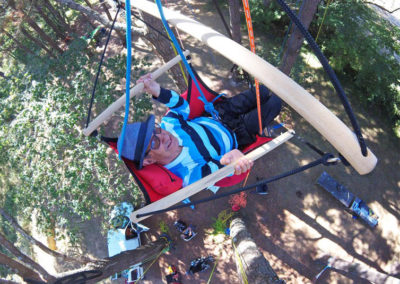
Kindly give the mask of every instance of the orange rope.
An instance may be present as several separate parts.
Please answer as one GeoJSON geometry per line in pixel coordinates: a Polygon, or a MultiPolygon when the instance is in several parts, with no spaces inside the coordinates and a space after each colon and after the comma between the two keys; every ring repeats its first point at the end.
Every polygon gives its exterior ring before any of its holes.
{"type": "MultiPolygon", "coordinates": [[[[250,44],[251,51],[256,54],[255,46],[253,28],[251,18],[250,10],[248,0],[242,0],[243,5],[245,13],[247,27],[250,44]]],[[[260,97],[259,86],[259,82],[257,78],[255,78],[256,97],[259,126],[259,134],[262,135],[262,127],[261,114],[260,97]]]]}

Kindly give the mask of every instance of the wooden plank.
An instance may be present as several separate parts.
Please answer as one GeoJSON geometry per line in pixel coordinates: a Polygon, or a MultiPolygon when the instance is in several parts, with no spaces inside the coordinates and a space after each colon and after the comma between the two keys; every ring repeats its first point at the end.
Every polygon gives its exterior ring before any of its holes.
{"type": "MultiPolygon", "coordinates": [[[[105,121],[111,117],[115,112],[125,105],[126,93],[112,104],[91,122],[88,127],[83,130],[83,135],[88,136],[95,130],[105,121]]],[[[181,61],[181,57],[178,55],[169,61],[161,67],[152,73],[153,78],[156,79],[171,68],[180,61],[181,61]]],[[[143,83],[138,83],[140,84],[134,86],[130,91],[130,97],[132,97],[142,93],[143,91],[143,83]]],[[[187,50],[183,52],[186,57],[191,53],[187,50]]]]}
{"type": "MultiPolygon", "coordinates": [[[[132,222],[137,223],[151,215],[138,218],[136,215],[151,212],[157,210],[165,209],[189,197],[214,184],[220,180],[234,173],[234,166],[237,162],[234,162],[205,177],[200,180],[181,189],[167,196],[162,199],[152,203],[131,213],[130,218],[132,222]]],[[[244,157],[254,161],[261,157],[287,141],[294,136],[291,131],[287,131],[269,142],[257,148],[244,157]]]]}
{"type": "MultiPolygon", "coordinates": [[[[172,25],[203,42],[213,49],[245,70],[264,84],[288,104],[303,117],[333,145],[346,159],[355,169],[360,174],[366,174],[372,171],[376,167],[377,159],[373,153],[368,149],[368,153],[366,157],[362,155],[358,141],[352,131],[338,118],[334,114],[303,88],[275,67],[267,62],[263,59],[237,43],[216,31],[204,25],[177,12],[164,8],[163,11],[168,22],[172,25]]],[[[145,12],[158,18],[160,17],[157,7],[154,3],[143,0],[136,0],[131,2],[133,6],[145,12]]]]}

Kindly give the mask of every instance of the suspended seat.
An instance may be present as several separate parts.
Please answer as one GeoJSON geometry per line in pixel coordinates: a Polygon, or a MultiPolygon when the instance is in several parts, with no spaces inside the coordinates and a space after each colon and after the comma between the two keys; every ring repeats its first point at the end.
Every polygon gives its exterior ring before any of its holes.
{"type": "MultiPolygon", "coordinates": [[[[138,185],[143,194],[147,204],[157,201],[170,194],[177,191],[182,188],[182,179],[171,172],[167,169],[160,165],[154,164],[144,167],[140,170],[138,170],[134,162],[131,161],[122,157],[122,159],[138,185]]],[[[199,99],[200,94],[194,82],[189,76],[188,89],[180,95],[189,102],[190,110],[189,119],[191,119],[204,115],[204,103],[199,99]]],[[[192,68],[194,74],[206,99],[210,102],[219,96],[219,94],[210,89],[201,79],[195,70],[192,68]]],[[[216,183],[215,186],[224,187],[232,186],[240,182],[246,177],[247,173],[242,173],[244,174],[230,176],[223,179],[216,183]]],[[[246,153],[258,147],[259,146],[272,140],[270,137],[262,137],[258,136],[255,142],[243,148],[242,152],[246,153]]],[[[117,144],[118,138],[110,138],[101,136],[101,140],[107,143],[118,155],[117,144]]],[[[219,97],[217,101],[225,98],[219,97]]]]}

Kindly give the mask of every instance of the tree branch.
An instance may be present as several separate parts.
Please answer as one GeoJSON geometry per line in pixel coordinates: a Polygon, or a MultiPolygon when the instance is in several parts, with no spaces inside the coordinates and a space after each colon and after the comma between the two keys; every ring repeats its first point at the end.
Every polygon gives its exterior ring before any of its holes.
{"type": "Polygon", "coordinates": [[[400,10],[400,7],[395,9],[391,11],[388,10],[384,7],[380,5],[373,2],[368,1],[364,1],[365,4],[370,4],[375,6],[391,14],[399,10],[400,10]]]}
{"type": "Polygon", "coordinates": [[[44,268],[30,258],[24,254],[9,241],[8,241],[4,235],[0,233],[0,243],[11,253],[21,261],[34,269],[43,276],[43,278],[47,280],[47,281],[51,281],[55,280],[55,277],[54,277],[47,272],[44,268]]]}
{"type": "Polygon", "coordinates": [[[5,212],[3,208],[0,208],[0,214],[11,224],[13,228],[17,231],[24,237],[32,244],[37,246],[38,247],[43,251],[48,254],[56,258],[62,259],[64,261],[71,261],[76,263],[80,263],[87,264],[85,263],[96,261],[96,259],[92,259],[88,257],[84,256],[80,256],[79,259],[74,258],[57,252],[52,250],[46,246],[41,242],[37,240],[30,235],[21,227],[19,225],[16,220],[15,220],[9,215],[5,212]]]}
{"type": "MultiPolygon", "coordinates": [[[[91,9],[87,7],[81,5],[77,3],[72,0],[54,0],[57,2],[71,9],[78,11],[82,13],[88,17],[101,23],[107,27],[111,27],[113,21],[109,21],[106,17],[91,9]]],[[[125,32],[126,30],[126,26],[116,22],[114,26],[114,30],[121,31],[125,32]]],[[[135,33],[143,37],[144,33],[144,32],[140,30],[136,29],[135,28],[135,33]]]]}
{"type": "Polygon", "coordinates": [[[21,263],[14,260],[6,255],[2,253],[0,253],[0,264],[2,264],[16,271],[16,273],[24,279],[29,279],[39,281],[43,281],[43,280],[37,272],[28,267],[21,263]]]}

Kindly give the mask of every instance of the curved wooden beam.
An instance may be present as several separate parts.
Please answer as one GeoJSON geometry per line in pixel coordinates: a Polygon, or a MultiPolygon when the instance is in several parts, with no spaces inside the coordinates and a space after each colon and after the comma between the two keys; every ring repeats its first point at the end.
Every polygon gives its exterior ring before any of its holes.
{"type": "MultiPolygon", "coordinates": [[[[334,114],[303,88],[275,67],[267,62],[263,59],[237,43],[216,31],[204,25],[177,12],[164,8],[164,14],[168,22],[176,27],[201,41],[234,63],[241,67],[264,84],[302,116],[334,146],[346,159],[354,168],[361,175],[369,173],[375,168],[377,161],[376,157],[368,148],[368,154],[365,158],[361,153],[360,147],[354,133],[338,118],[334,114]]],[[[143,0],[136,0],[131,2],[133,6],[155,17],[160,18],[157,6],[153,3],[143,0]]]]}

